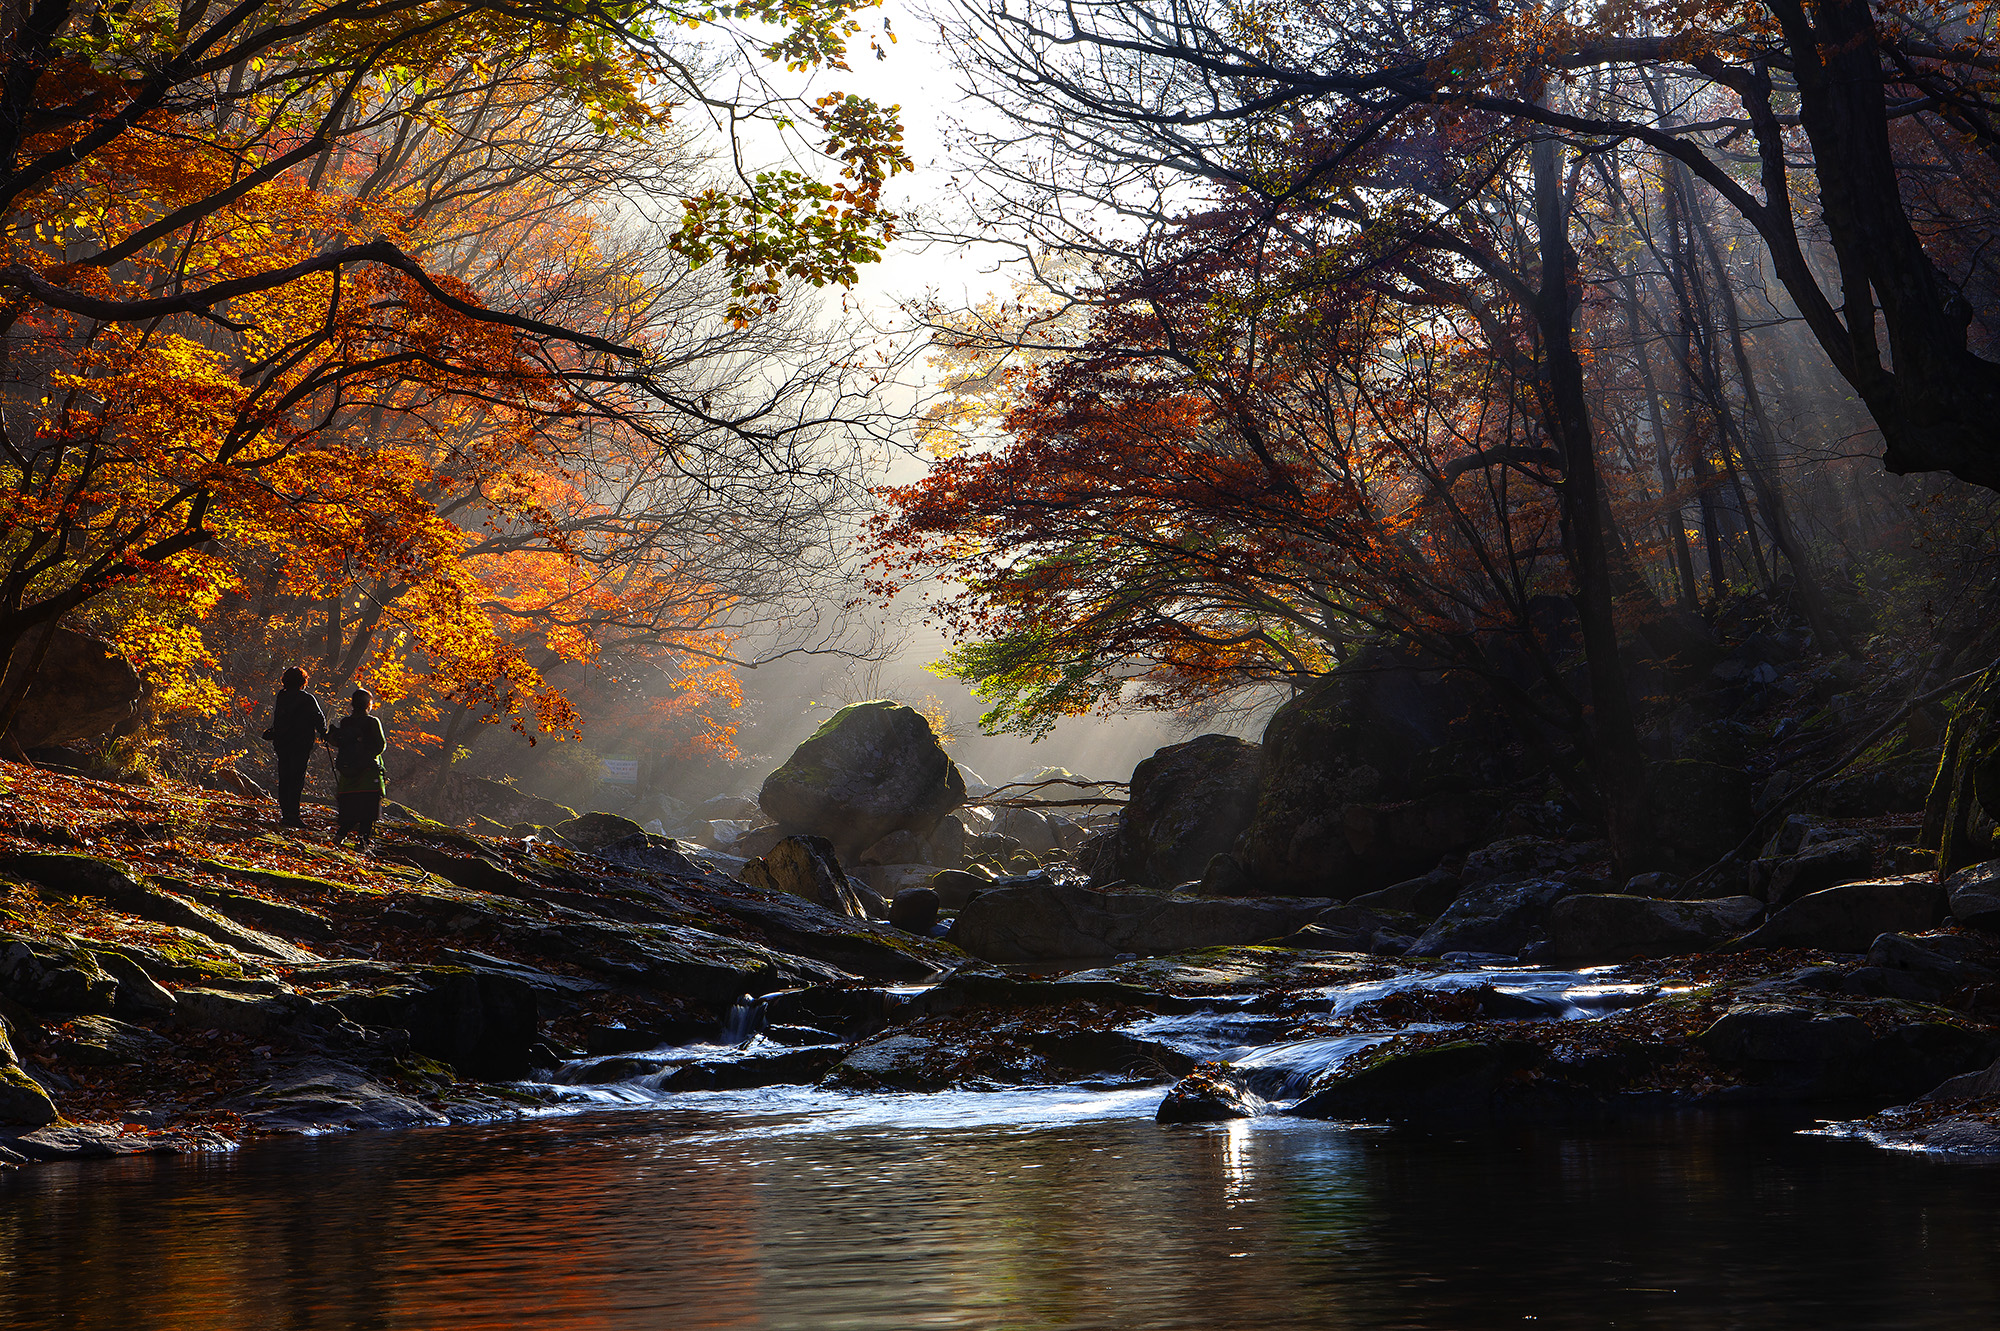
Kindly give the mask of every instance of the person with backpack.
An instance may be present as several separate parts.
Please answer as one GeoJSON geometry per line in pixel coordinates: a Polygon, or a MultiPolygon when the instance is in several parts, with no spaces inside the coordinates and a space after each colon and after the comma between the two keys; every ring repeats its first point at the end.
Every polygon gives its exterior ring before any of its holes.
{"type": "Polygon", "coordinates": [[[300,807],[308,766],[317,741],[328,735],[325,716],[317,697],[306,691],[307,675],[297,666],[284,671],[281,690],[275,699],[272,724],[262,735],[276,750],[278,769],[278,797],[281,827],[304,828],[300,807]]]}
{"type": "Polygon", "coordinates": [[[335,747],[336,800],[338,823],[333,843],[339,844],[351,831],[357,833],[357,847],[366,847],[380,813],[380,804],[386,789],[386,771],[381,758],[386,749],[386,735],[380,720],[371,713],[373,695],[368,689],[358,688],[351,697],[351,710],[326,735],[327,742],[335,747]]]}

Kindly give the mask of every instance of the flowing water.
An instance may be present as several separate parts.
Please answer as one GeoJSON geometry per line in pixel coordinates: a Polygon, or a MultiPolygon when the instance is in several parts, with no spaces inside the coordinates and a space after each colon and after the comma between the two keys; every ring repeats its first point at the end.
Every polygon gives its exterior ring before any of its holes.
{"type": "MultiPolygon", "coordinates": [[[[1161,1127],[1150,1121],[1162,1088],[859,1096],[799,1089],[656,1095],[638,1084],[596,1092],[624,1106],[487,1126],[262,1142],[231,1155],[40,1166],[0,1178],[0,1327],[199,1331],[215,1328],[889,1328],[1423,1328],[1546,1327],[1939,1328],[1989,1325],[2000,1300],[2000,1250],[1990,1239],[2000,1172],[1798,1133],[1799,1122],[1679,1116],[1592,1129],[1444,1133],[1262,1118],[1223,1125],[1161,1127]]],[[[1254,1020],[1226,1014],[1178,1030],[1252,1069],[1321,1066],[1332,1051],[1259,1045],[1254,1020]]],[[[1630,998],[1581,976],[1507,980],[1525,995],[1582,1017],[1630,998]]]]}

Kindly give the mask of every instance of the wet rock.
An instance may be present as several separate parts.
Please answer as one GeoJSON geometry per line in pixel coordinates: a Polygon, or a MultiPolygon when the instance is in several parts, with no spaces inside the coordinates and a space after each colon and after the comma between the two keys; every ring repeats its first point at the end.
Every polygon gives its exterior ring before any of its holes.
{"type": "Polygon", "coordinates": [[[1513,956],[1544,937],[1544,924],[1550,907],[1572,890],[1566,882],[1553,879],[1536,878],[1523,881],[1496,882],[1465,889],[1410,948],[1410,956],[1441,956],[1451,952],[1489,953],[1513,956]]]}
{"type": "Polygon", "coordinates": [[[1164,1124],[1217,1122],[1255,1117],[1266,1109],[1266,1102],[1242,1085],[1227,1063],[1210,1062],[1199,1065],[1170,1090],[1156,1112],[1156,1122],[1164,1124]]]}
{"type": "MultiPolygon", "coordinates": [[[[133,666],[106,641],[65,629],[58,629],[8,728],[8,737],[25,750],[84,743],[104,737],[133,719],[145,688],[133,666]]],[[[40,649],[41,633],[33,630],[16,651],[0,685],[0,698],[11,698],[32,659],[40,649]]]]}
{"type": "Polygon", "coordinates": [[[754,886],[791,893],[819,905],[837,915],[858,919],[868,918],[860,898],[854,892],[835,855],[832,842],[818,836],[793,836],[782,839],[764,856],[747,864],[738,877],[754,886]]]}
{"type": "Polygon", "coordinates": [[[2000,932],[2000,860],[1991,860],[1961,869],[1949,877],[1944,884],[1948,897],[1950,915],[1962,925],[1983,930],[2000,932]]]}
{"type": "Polygon", "coordinates": [[[1752,927],[1763,916],[1763,902],[1748,896],[1692,901],[1674,901],[1627,895],[1573,894],[1555,902],[1549,909],[1546,928],[1548,936],[1547,956],[1553,960],[1604,962],[1677,955],[1705,950],[1752,927]]]}
{"type": "Polygon", "coordinates": [[[1696,1039],[1699,1046],[1769,1098],[1810,1103],[1868,1100],[1881,1104],[1917,1095],[1948,1077],[1985,1065],[2000,1048],[2000,1035],[1943,1020],[1924,1008],[1881,999],[1864,1007],[1825,1007],[1793,1002],[1738,1002],[1696,1039]]]}
{"type": "Polygon", "coordinates": [[[1381,911],[1396,911],[1434,918],[1447,909],[1463,889],[1464,885],[1458,871],[1439,867],[1419,877],[1375,891],[1350,898],[1348,905],[1381,911]]]}
{"type": "Polygon", "coordinates": [[[959,1086],[1042,1084],[1100,1078],[1127,1085],[1169,1080],[1190,1070],[1194,1060],[1172,1047],[1116,1031],[1045,1026],[1031,1013],[983,1022],[978,1038],[971,1042],[947,1024],[931,1022],[878,1037],[854,1048],[826,1075],[825,1085],[844,1089],[932,1092],[959,1086]]]}
{"type": "Polygon", "coordinates": [[[1286,1113],[1309,1118],[1426,1118],[1464,1119],[1492,1117],[1499,1110],[1499,1102],[1544,1062],[1544,1052],[1532,1043],[1515,1040],[1457,1041],[1427,1048],[1389,1053],[1352,1072],[1342,1071],[1286,1113]]]}
{"type": "Polygon", "coordinates": [[[898,829],[927,836],[943,816],[964,803],[965,782],[921,714],[894,702],[880,700],[846,706],[796,749],[789,759],[766,779],[758,799],[763,810],[787,830],[828,838],[842,854],[852,855],[898,829]]]}
{"type": "Polygon", "coordinates": [[[1945,912],[1944,889],[1921,875],[1846,884],[1806,895],[1775,912],[1763,925],[1736,941],[1730,949],[1794,947],[1837,952],[1864,952],[1881,933],[1924,932],[1937,924],[1945,912]]]}
{"type": "Polygon", "coordinates": [[[1403,955],[1423,931],[1423,922],[1414,916],[1385,914],[1350,903],[1331,907],[1314,918],[1313,922],[1282,940],[1284,946],[1312,950],[1360,952],[1378,955],[1403,955]]]}
{"type": "Polygon", "coordinates": [[[1024,962],[1065,958],[1106,957],[1126,953],[1147,955],[1278,938],[1295,931],[1332,903],[1324,899],[1264,898],[1209,899],[1131,892],[1101,892],[1082,886],[1050,881],[1030,886],[994,886],[968,902],[956,918],[948,940],[976,956],[997,962],[1024,962]]]}
{"type": "Polygon", "coordinates": [[[118,981],[104,970],[94,954],[78,945],[40,942],[15,935],[0,933],[0,995],[36,1012],[101,1013],[112,1011],[117,1001],[118,981]]]}
{"type": "MultiPolygon", "coordinates": [[[[1227,735],[1203,735],[1187,742],[1162,748],[1135,767],[1129,800],[1120,817],[1121,859],[1117,874],[1128,881],[1165,888],[1200,878],[1211,857],[1228,850],[1248,825],[1256,803],[1261,767],[1261,747],[1227,735]]],[[[1055,845],[1052,833],[1047,838],[1050,849],[1055,845]]]]}
{"type": "Polygon", "coordinates": [[[305,1056],[271,1060],[261,1067],[256,1086],[223,1102],[223,1107],[241,1114],[250,1124],[267,1131],[311,1132],[338,1129],[370,1129],[444,1125],[448,1118],[413,1098],[377,1083],[366,1073],[351,1065],[323,1057],[305,1056]]]}
{"type": "Polygon", "coordinates": [[[927,887],[911,887],[898,893],[889,908],[889,923],[910,933],[926,935],[938,919],[940,906],[939,894],[927,887]]]}

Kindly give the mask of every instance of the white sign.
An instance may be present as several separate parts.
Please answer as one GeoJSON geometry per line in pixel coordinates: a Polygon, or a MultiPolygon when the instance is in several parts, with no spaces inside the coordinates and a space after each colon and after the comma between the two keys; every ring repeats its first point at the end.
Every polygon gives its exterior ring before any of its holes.
{"type": "Polygon", "coordinates": [[[639,764],[637,759],[607,757],[602,759],[603,775],[604,781],[610,784],[636,786],[639,782],[639,764]]]}

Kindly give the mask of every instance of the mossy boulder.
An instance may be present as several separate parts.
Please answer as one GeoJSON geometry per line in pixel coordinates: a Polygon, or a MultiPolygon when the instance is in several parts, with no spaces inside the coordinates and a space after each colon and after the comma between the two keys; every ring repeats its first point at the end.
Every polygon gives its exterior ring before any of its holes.
{"type": "Polygon", "coordinates": [[[926,838],[946,814],[963,804],[965,781],[940,744],[927,719],[915,710],[885,699],[842,707],[765,780],[758,799],[763,810],[788,832],[826,837],[843,856],[851,857],[893,832],[907,830],[926,838]]]}
{"type": "Polygon", "coordinates": [[[1314,683],[1276,713],[1263,734],[1264,776],[1239,856],[1262,890],[1350,897],[1423,874],[1447,854],[1461,853],[1486,840],[1507,800],[1495,790],[1518,774],[1509,750],[1511,738],[1466,688],[1387,652],[1370,652],[1353,665],[1314,683]]]}
{"type": "MultiPolygon", "coordinates": [[[[1203,735],[1181,744],[1164,747],[1137,765],[1132,777],[1130,798],[1119,819],[1117,877],[1146,886],[1163,888],[1201,879],[1212,857],[1229,851],[1247,826],[1255,809],[1262,770],[1262,747],[1230,736],[1203,735]]],[[[1026,827],[1021,819],[995,827],[1026,827]]]]}

